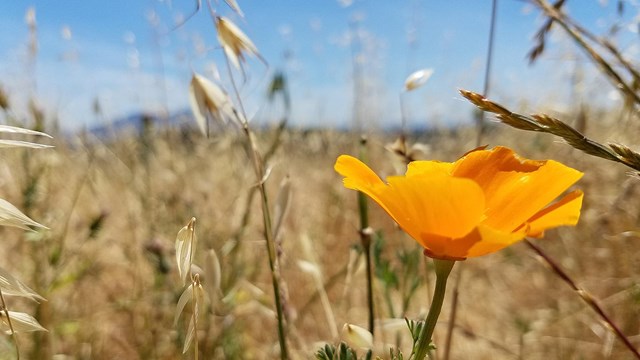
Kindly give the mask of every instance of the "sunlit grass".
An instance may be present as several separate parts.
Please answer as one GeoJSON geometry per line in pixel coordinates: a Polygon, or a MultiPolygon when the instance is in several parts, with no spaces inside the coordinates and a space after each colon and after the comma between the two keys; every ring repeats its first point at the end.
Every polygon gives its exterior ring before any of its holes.
{"type": "MultiPolygon", "coordinates": [[[[268,68],[257,47],[231,20],[212,12],[218,3],[207,2],[227,61],[229,89],[194,72],[190,92],[195,122],[181,128],[154,127],[149,120],[140,133],[124,132],[113,138],[97,138],[87,133],[55,138],[55,150],[13,149],[0,162],[2,198],[18,207],[0,202],[0,210],[14,214],[0,223],[38,230],[26,233],[0,227],[4,239],[0,262],[13,291],[40,303],[11,298],[3,313],[16,316],[16,326],[26,324],[40,331],[26,314],[32,314],[47,331],[19,337],[19,349],[25,358],[132,359],[218,358],[241,359],[303,358],[346,359],[359,357],[408,358],[433,298],[438,269],[422,255],[434,243],[416,244],[380,209],[346,191],[332,167],[341,154],[366,156],[366,162],[382,178],[404,173],[408,162],[421,159],[453,162],[474,148],[479,137],[491,147],[505,146],[530,159],[554,159],[585,174],[578,184],[585,194],[581,218],[576,227],[551,229],[533,245],[519,243],[487,256],[463,260],[450,274],[459,294],[453,318],[448,292],[432,337],[439,356],[444,343],[451,359],[615,359],[633,356],[629,350],[640,343],[639,217],[637,176],[630,176],[629,169],[637,170],[640,157],[633,151],[637,124],[620,122],[616,111],[593,109],[565,115],[566,123],[544,115],[527,117],[465,90],[463,96],[509,125],[540,134],[523,133],[496,123],[482,126],[482,138],[474,126],[433,127],[426,131],[410,131],[402,121],[402,134],[365,129],[361,109],[355,109],[354,122],[359,131],[299,130],[285,127],[298,95],[288,93],[286,72],[276,72],[266,93],[271,102],[280,93],[285,107],[274,128],[253,128],[236,85],[244,80],[246,59],[254,56],[268,68]],[[575,150],[543,132],[565,139],[575,150]],[[618,140],[624,145],[599,145],[618,140]],[[573,128],[589,134],[587,139],[573,128]]],[[[399,99],[427,83],[431,68],[410,74],[399,99]]],[[[28,123],[41,130],[50,119],[31,100],[28,123]]],[[[6,337],[0,338],[0,357],[15,357],[17,343],[6,337]]],[[[7,121],[18,122],[6,93],[0,92],[0,105],[7,121]]],[[[461,236],[456,213],[444,224],[430,224],[461,236]]],[[[535,1],[557,21],[571,22],[540,1],[535,1]]],[[[435,254],[460,261],[465,257],[458,249],[435,254]]],[[[409,229],[402,219],[395,219],[418,240],[422,222],[409,229]]],[[[42,146],[11,140],[0,140],[0,146],[42,146]]],[[[635,110],[633,88],[622,88],[635,110]]],[[[238,17],[243,15],[235,1],[226,1],[238,17]]],[[[42,135],[1,126],[0,131],[42,135]]],[[[35,14],[28,18],[31,31],[36,35],[35,14]]],[[[605,68],[604,74],[615,79],[614,68],[605,68]]],[[[475,107],[462,101],[471,118],[475,107]]],[[[433,206],[428,198],[416,205],[422,207],[433,206]]],[[[477,208],[477,221],[489,211],[477,208]]],[[[537,41],[544,41],[548,29],[544,28],[537,41]]],[[[29,53],[35,60],[38,46],[29,53]]]]}

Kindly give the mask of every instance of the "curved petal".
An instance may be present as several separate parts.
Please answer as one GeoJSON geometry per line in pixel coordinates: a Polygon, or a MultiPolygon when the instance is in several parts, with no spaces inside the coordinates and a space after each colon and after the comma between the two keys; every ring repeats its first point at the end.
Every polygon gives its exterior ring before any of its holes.
{"type": "Polygon", "coordinates": [[[450,174],[453,168],[453,163],[434,161],[414,161],[408,164],[406,174],[404,174],[408,177],[413,176],[424,175],[434,173],[441,173],[450,174]]]}
{"type": "Polygon", "coordinates": [[[461,237],[466,235],[480,222],[484,219],[483,214],[485,206],[484,195],[481,188],[472,180],[452,177],[442,172],[435,172],[427,176],[423,175],[407,177],[397,176],[388,178],[389,185],[384,184],[376,174],[362,162],[355,158],[343,155],[338,158],[335,167],[336,171],[345,177],[344,181],[345,187],[361,191],[369,196],[381,206],[403,229],[413,237],[417,239],[421,233],[428,233],[451,237],[461,237]]]}
{"type": "Polygon", "coordinates": [[[403,207],[404,218],[399,218],[391,214],[401,227],[414,236],[422,233],[426,233],[455,238],[465,236],[484,219],[484,195],[480,187],[472,180],[452,177],[441,173],[434,173],[429,176],[393,177],[388,178],[389,185],[385,195],[397,203],[397,207],[403,207]]]}
{"type": "Polygon", "coordinates": [[[496,252],[521,240],[526,236],[526,229],[511,233],[503,232],[496,230],[484,225],[479,225],[464,237],[458,238],[447,238],[432,234],[423,233],[418,239],[419,243],[428,249],[429,256],[436,258],[449,259],[455,258],[460,259],[464,259],[470,257],[476,257],[496,252]]]}
{"type": "Polygon", "coordinates": [[[560,226],[571,225],[576,225],[579,219],[583,196],[584,195],[582,191],[577,190],[566,195],[559,201],[546,208],[539,212],[527,221],[529,227],[528,236],[537,237],[542,237],[544,230],[560,226]]]}
{"type": "Polygon", "coordinates": [[[517,231],[509,233],[500,231],[484,225],[480,225],[477,229],[477,233],[473,234],[479,238],[473,245],[467,249],[467,257],[476,257],[485,255],[499,251],[507,247],[524,239],[527,233],[527,228],[523,228],[517,231]]]}
{"type": "Polygon", "coordinates": [[[336,161],[334,168],[340,175],[344,176],[344,186],[351,189],[358,189],[377,186],[384,185],[383,181],[365,164],[357,158],[347,155],[340,155],[336,161]]]}
{"type": "Polygon", "coordinates": [[[511,232],[537,213],[578,180],[582,176],[581,172],[554,161],[543,161],[521,160],[509,148],[497,147],[495,149],[473,152],[457,161],[453,171],[454,175],[475,180],[483,189],[487,200],[486,225],[505,232],[511,232]]]}
{"type": "MultiPolygon", "coordinates": [[[[354,157],[346,155],[341,155],[337,160],[334,169],[340,174],[344,176],[343,182],[345,187],[363,192],[370,197],[382,207],[396,222],[402,226],[401,222],[402,218],[407,227],[415,229],[415,225],[408,223],[409,216],[405,214],[405,206],[388,191],[388,186],[366,165],[358,159],[354,157]]],[[[410,230],[404,229],[411,235],[410,230]]]]}

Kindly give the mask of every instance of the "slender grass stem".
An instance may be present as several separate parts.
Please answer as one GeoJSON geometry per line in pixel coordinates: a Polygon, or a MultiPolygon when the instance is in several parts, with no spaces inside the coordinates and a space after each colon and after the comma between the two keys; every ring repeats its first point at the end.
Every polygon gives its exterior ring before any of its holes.
{"type": "MultiPolygon", "coordinates": [[[[589,45],[579,32],[583,28],[574,26],[573,28],[566,19],[554,7],[544,0],[536,0],[535,3],[552,19],[563,28],[566,32],[588,55],[591,59],[600,69],[612,83],[614,87],[620,90],[632,99],[636,104],[640,104],[640,96],[633,88],[633,86],[626,82],[623,78],[614,68],[614,67],[589,45]]],[[[635,76],[639,74],[631,67],[627,67],[628,63],[615,51],[611,51],[611,46],[602,45],[607,49],[635,76]]],[[[591,37],[588,32],[584,36],[591,37]]]]}
{"type": "Polygon", "coordinates": [[[590,295],[587,291],[579,287],[573,279],[547,254],[540,248],[527,239],[525,239],[525,243],[539,255],[558,277],[559,277],[573,289],[600,317],[612,330],[618,338],[629,350],[634,355],[636,359],[640,359],[640,354],[636,348],[631,343],[621,330],[605,312],[603,308],[598,304],[595,298],[590,295]]]}
{"type": "Polygon", "coordinates": [[[455,323],[457,314],[458,303],[459,297],[459,288],[462,277],[462,273],[459,269],[458,274],[456,279],[453,291],[451,303],[451,310],[448,323],[445,344],[443,352],[443,360],[449,360],[450,356],[453,339],[453,331],[455,327],[455,323]]]}
{"type": "MultiPolygon", "coordinates": [[[[491,71],[492,67],[493,51],[495,35],[495,29],[497,4],[497,0],[492,0],[492,8],[490,26],[489,33],[489,37],[484,77],[484,86],[483,90],[485,95],[489,93],[490,87],[491,71]]],[[[478,115],[477,126],[477,134],[476,145],[478,146],[482,145],[482,140],[484,133],[485,128],[484,124],[485,120],[485,115],[483,111],[478,115]]]]}
{"type": "Polygon", "coordinates": [[[0,287],[0,299],[2,307],[2,311],[4,311],[5,315],[7,318],[7,322],[9,329],[11,333],[11,337],[16,347],[16,360],[20,360],[20,350],[18,340],[16,336],[15,330],[14,330],[8,308],[6,305],[4,294],[3,295],[2,291],[0,287]]]}
{"type": "Polygon", "coordinates": [[[225,56],[227,68],[231,81],[233,89],[239,105],[242,116],[240,120],[242,126],[242,130],[246,137],[249,149],[249,156],[253,165],[257,180],[257,184],[261,197],[261,204],[263,216],[264,235],[265,237],[274,294],[274,298],[277,315],[278,330],[280,350],[280,356],[283,360],[289,358],[286,342],[284,318],[279,280],[279,270],[274,238],[273,237],[271,217],[268,198],[264,182],[264,170],[257,147],[253,139],[249,126],[245,110],[234,78],[229,59],[225,56]]]}
{"type": "Polygon", "coordinates": [[[194,327],[194,333],[193,337],[194,347],[194,360],[198,360],[199,356],[199,344],[197,330],[198,332],[198,317],[199,313],[198,309],[199,303],[198,305],[197,290],[196,288],[198,280],[192,280],[193,291],[192,294],[192,303],[193,307],[192,316],[194,327]]]}

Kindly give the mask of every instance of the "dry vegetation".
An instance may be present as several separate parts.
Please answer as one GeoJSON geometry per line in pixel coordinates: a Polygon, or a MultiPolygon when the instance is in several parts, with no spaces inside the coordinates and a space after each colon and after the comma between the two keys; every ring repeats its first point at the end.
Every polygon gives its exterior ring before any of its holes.
{"type": "MultiPolygon", "coordinates": [[[[269,358],[277,357],[277,338],[269,277],[256,201],[251,206],[251,218],[241,237],[236,237],[254,179],[242,142],[234,134],[208,139],[154,131],[148,150],[134,134],[109,144],[75,140],[72,147],[59,142],[55,150],[31,152],[27,170],[20,150],[5,155],[3,192],[16,204],[23,204],[26,178],[37,179],[29,214],[52,226],[50,231],[23,234],[4,229],[5,249],[2,262],[18,272],[48,300],[32,311],[50,332],[21,338],[22,350],[33,358],[65,353],[79,359],[146,358],[168,359],[180,357],[184,333],[172,323],[181,286],[174,264],[173,243],[177,231],[192,216],[197,214],[200,255],[211,247],[220,255],[225,303],[202,317],[201,349],[212,357],[269,358]],[[236,239],[241,246],[235,256],[230,248],[236,239]]],[[[295,357],[310,357],[319,341],[333,341],[320,300],[314,300],[313,278],[298,267],[297,260],[311,260],[303,242],[307,241],[319,265],[338,326],[346,322],[366,326],[365,284],[362,268],[347,274],[351,250],[358,244],[356,196],[343,189],[338,176],[330,169],[338,154],[355,152],[354,134],[321,131],[304,133],[287,131],[275,156],[267,190],[277,194],[279,181],[289,174],[293,189],[292,202],[281,235],[281,275],[288,291],[285,308],[291,324],[289,342],[295,357]]],[[[452,358],[497,358],[556,359],[577,358],[626,358],[629,354],[611,335],[593,312],[522,244],[500,253],[464,262],[454,270],[453,278],[461,276],[461,291],[452,358]]],[[[632,340],[638,335],[640,290],[636,273],[640,255],[635,249],[638,182],[624,167],[584,155],[544,135],[533,136],[498,127],[489,133],[491,144],[511,145],[531,159],[551,155],[587,173],[579,185],[588,195],[579,227],[549,232],[539,244],[597,299],[632,340]]],[[[451,161],[471,147],[475,137],[472,130],[461,129],[424,134],[417,139],[431,147],[426,157],[451,161]]],[[[413,241],[399,232],[381,210],[372,207],[371,226],[383,231],[385,242],[381,256],[400,269],[396,254],[399,250],[418,251],[413,241]]],[[[400,160],[383,147],[394,139],[381,134],[370,136],[369,147],[372,166],[389,175],[396,171],[392,165],[400,160]]],[[[414,319],[425,313],[430,294],[423,282],[404,315],[414,319]]],[[[381,281],[375,283],[378,320],[390,318],[381,281]]],[[[409,347],[408,331],[400,326],[401,338],[387,333],[384,342],[409,347]]],[[[400,317],[400,291],[392,290],[396,317],[400,317]]],[[[426,276],[432,284],[433,273],[421,271],[408,276],[426,276]]],[[[5,357],[13,352],[8,338],[4,338],[5,357]]],[[[436,342],[444,337],[444,325],[437,330],[436,342]]],[[[270,139],[274,133],[259,133],[260,139],[270,139]]],[[[446,325],[448,305],[440,321],[446,325]]]]}
{"type": "MultiPolygon", "coordinates": [[[[274,210],[281,203],[283,181],[290,181],[291,193],[280,231],[273,237],[289,357],[310,359],[323,344],[349,340],[341,331],[344,323],[368,327],[367,289],[356,193],[345,190],[332,165],[340,154],[358,154],[361,133],[320,130],[271,129],[253,133],[257,154],[264,159],[265,170],[255,167],[248,127],[220,127],[208,139],[193,130],[146,126],[141,133],[122,133],[115,139],[99,139],[86,134],[66,138],[56,135],[55,149],[3,151],[0,191],[3,197],[51,229],[26,232],[0,227],[4,245],[0,263],[48,300],[37,304],[10,297],[7,307],[33,314],[48,331],[18,334],[20,353],[27,359],[160,359],[194,358],[193,350],[182,354],[192,308],[188,305],[175,325],[177,302],[185,288],[176,266],[175,234],[195,215],[198,243],[193,264],[208,298],[198,317],[197,345],[201,358],[268,359],[280,357],[272,278],[265,243],[262,203],[274,210]],[[215,274],[207,267],[209,250],[214,250],[220,263],[220,285],[211,287],[215,274]],[[259,185],[263,185],[268,200],[261,200],[259,185]]],[[[487,257],[467,260],[455,266],[434,340],[443,349],[448,325],[454,326],[450,359],[626,359],[634,356],[584,300],[594,299],[636,348],[640,347],[640,235],[638,231],[640,183],[632,171],[638,125],[620,118],[636,119],[635,85],[621,88],[629,103],[621,112],[586,108],[562,118],[598,142],[618,141],[630,147],[608,147],[614,162],[592,156],[559,142],[556,134],[585,152],[599,145],[544,117],[527,118],[536,135],[493,123],[484,130],[483,143],[508,146],[529,159],[554,159],[586,173],[577,186],[586,194],[579,226],[548,231],[544,239],[534,241],[586,292],[576,293],[523,242],[487,257]],[[454,288],[459,290],[456,321],[449,325],[454,288]]],[[[372,228],[376,333],[373,354],[388,359],[390,346],[400,348],[408,359],[412,342],[403,318],[423,319],[430,304],[435,277],[432,266],[415,242],[406,236],[378,206],[370,206],[369,224],[372,228]]],[[[425,145],[413,158],[452,161],[476,146],[477,128],[461,127],[408,134],[407,143],[425,145]]],[[[403,172],[406,159],[391,151],[398,133],[367,133],[367,163],[383,177],[403,172]]],[[[565,2],[535,2],[552,18],[574,32],[574,39],[593,58],[591,39],[559,12],[565,2]]],[[[619,68],[631,69],[631,63],[608,64],[617,58],[613,56],[592,59],[608,77],[619,68]]],[[[9,337],[0,337],[0,358],[15,358],[15,341],[9,337]]],[[[524,118],[492,103],[502,122],[515,126],[524,118]]],[[[205,110],[232,117],[239,114],[228,104],[207,103],[205,110]]],[[[541,55],[550,23],[542,27],[531,61],[541,55]]],[[[8,94],[0,93],[0,104],[7,119],[13,119],[8,94]]],[[[43,127],[45,115],[33,109],[28,123],[43,127]]],[[[245,49],[225,49],[242,62],[242,52],[259,52],[245,43],[245,49]]],[[[632,71],[633,84],[640,81],[632,71]]],[[[354,346],[361,356],[366,352],[354,346]]]]}

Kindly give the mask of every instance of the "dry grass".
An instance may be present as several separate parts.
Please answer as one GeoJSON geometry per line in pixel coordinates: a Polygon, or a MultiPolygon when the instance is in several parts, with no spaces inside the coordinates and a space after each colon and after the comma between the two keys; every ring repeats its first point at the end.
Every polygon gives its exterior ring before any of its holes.
{"type": "MultiPolygon", "coordinates": [[[[239,119],[245,134],[228,132],[206,139],[196,134],[150,129],[144,135],[124,134],[108,144],[92,138],[59,139],[55,150],[6,152],[0,167],[0,195],[51,229],[25,233],[0,227],[4,241],[0,262],[48,300],[38,305],[12,298],[9,307],[35,315],[48,333],[20,334],[20,346],[24,359],[157,359],[194,358],[193,353],[182,354],[190,308],[175,327],[176,304],[185,287],[175,265],[174,240],[179,229],[192,217],[197,217],[198,248],[194,264],[204,265],[206,250],[214,249],[220,259],[222,276],[219,292],[198,320],[198,347],[204,359],[277,359],[280,349],[269,259],[265,246],[264,205],[274,206],[281,180],[289,176],[293,190],[289,211],[275,242],[278,260],[274,274],[278,275],[291,358],[310,358],[323,345],[340,341],[332,336],[346,323],[368,326],[367,287],[360,245],[359,216],[355,193],[344,189],[332,166],[339,154],[356,154],[360,134],[331,131],[265,131],[255,134],[257,153],[247,154],[249,127],[239,119]],[[323,304],[311,271],[299,267],[301,259],[318,268],[330,304],[323,304]],[[269,171],[263,187],[271,202],[259,198],[255,180],[263,175],[262,165],[269,171]],[[330,329],[332,316],[338,328],[330,329]],[[260,154],[269,161],[261,165],[260,154]]],[[[602,114],[586,128],[588,112],[574,115],[583,119],[572,126],[548,116],[524,116],[471,92],[462,95],[512,127],[539,132],[535,135],[500,126],[488,127],[482,137],[490,146],[507,145],[526,158],[555,159],[586,173],[578,185],[586,193],[580,225],[546,232],[546,238],[535,242],[603,307],[633,344],[640,348],[640,258],[638,225],[640,185],[628,168],[640,170],[640,155],[635,152],[637,125],[616,121],[617,116],[635,117],[637,71],[611,44],[598,40],[563,13],[563,1],[534,1],[548,18],[538,34],[531,61],[542,54],[551,27],[561,27],[611,81],[621,84],[628,103],[623,114],[602,114]],[[546,132],[561,137],[578,150],[574,150],[546,132]]],[[[588,305],[523,243],[498,253],[456,264],[450,284],[459,281],[459,298],[450,359],[624,359],[633,357],[588,305]]],[[[369,225],[376,230],[376,260],[396,272],[398,284],[385,283],[379,275],[374,283],[376,330],[375,354],[386,358],[392,345],[410,354],[410,334],[405,325],[396,330],[381,326],[391,318],[423,319],[430,304],[434,275],[430,263],[419,254],[420,264],[406,272],[410,257],[401,258],[400,253],[421,253],[415,242],[402,233],[379,207],[371,205],[369,225]],[[420,282],[415,295],[406,301],[406,289],[416,278],[420,282]]],[[[477,130],[462,127],[409,136],[409,141],[428,145],[424,158],[452,161],[476,146],[477,130]]],[[[368,164],[384,177],[404,171],[405,160],[419,155],[400,148],[391,134],[368,134],[368,164]]],[[[261,56],[239,29],[221,40],[232,60],[226,65],[240,67],[245,55],[261,56]]],[[[448,294],[434,337],[436,344],[444,345],[452,295],[448,294]]],[[[8,336],[0,339],[0,358],[12,358],[15,352],[8,336]]],[[[207,111],[218,115],[223,109],[201,99],[201,127],[207,111]]],[[[34,105],[30,111],[36,127],[45,125],[45,114],[34,105]]],[[[0,90],[0,107],[10,115],[7,95],[0,90]]],[[[287,110],[290,104],[283,76],[280,84],[287,110]]],[[[199,274],[205,288],[210,274],[199,274]]],[[[236,117],[244,111],[225,109],[236,117]]],[[[34,61],[37,47],[29,55],[34,61]]]]}
{"type": "MultiPolygon", "coordinates": [[[[196,136],[187,138],[171,133],[154,135],[147,163],[141,162],[141,143],[133,136],[108,144],[68,146],[59,142],[55,151],[30,153],[30,175],[26,173],[21,152],[7,153],[3,167],[2,194],[10,201],[21,205],[24,180],[40,172],[30,213],[51,227],[50,231],[24,235],[14,230],[2,229],[6,250],[1,261],[18,273],[48,300],[32,312],[50,332],[20,339],[26,358],[49,358],[54,354],[65,354],[77,359],[173,359],[181,356],[184,326],[172,327],[176,301],[182,289],[174,264],[173,243],[176,233],[192,215],[198,217],[199,256],[204,257],[204,249],[215,248],[222,263],[224,304],[202,317],[200,345],[207,358],[276,358],[277,334],[257,197],[251,209],[250,221],[241,238],[236,263],[228,250],[240,225],[246,199],[256,180],[240,138],[232,135],[207,140],[196,136]],[[165,274],[160,263],[169,265],[165,274]]],[[[307,236],[320,267],[338,326],[346,322],[367,326],[366,286],[362,267],[348,279],[347,270],[351,249],[358,243],[356,195],[343,189],[338,175],[331,169],[338,154],[356,152],[354,133],[287,131],[272,162],[273,170],[266,186],[274,200],[281,178],[290,175],[294,197],[283,227],[281,273],[288,293],[284,304],[290,325],[289,346],[295,358],[309,358],[317,348],[316,343],[333,340],[320,300],[307,304],[316,292],[311,277],[298,268],[297,260],[309,260],[302,243],[307,236]]],[[[500,253],[458,264],[452,276],[462,276],[458,319],[452,351],[452,359],[579,359],[628,358],[630,354],[615,340],[593,312],[522,244],[500,253]]],[[[506,128],[494,128],[488,136],[490,143],[511,146],[529,158],[554,158],[586,172],[579,185],[587,194],[580,226],[550,232],[538,243],[598,300],[636,345],[640,343],[638,266],[640,254],[635,248],[640,236],[635,232],[640,209],[635,200],[640,189],[625,167],[587,156],[553,140],[552,136],[522,134],[506,128]]],[[[473,147],[474,131],[459,129],[419,137],[432,148],[427,158],[452,160],[473,147]]],[[[371,226],[382,231],[386,240],[382,255],[399,267],[395,254],[399,249],[416,250],[413,241],[402,234],[379,208],[371,207],[371,226]]],[[[383,174],[394,174],[397,159],[383,147],[394,139],[384,135],[371,135],[369,145],[371,165],[383,174]]],[[[425,315],[430,292],[423,282],[405,315],[415,319],[425,315]]],[[[378,319],[389,318],[380,281],[375,284],[378,319]]],[[[443,342],[448,309],[446,301],[436,334],[436,342],[443,342]]],[[[402,328],[400,345],[408,353],[409,333],[402,328]]],[[[266,148],[270,133],[261,133],[259,145],[266,148]]],[[[396,344],[396,336],[384,334],[384,342],[396,344]]],[[[399,293],[390,294],[399,309],[399,293]]]]}

